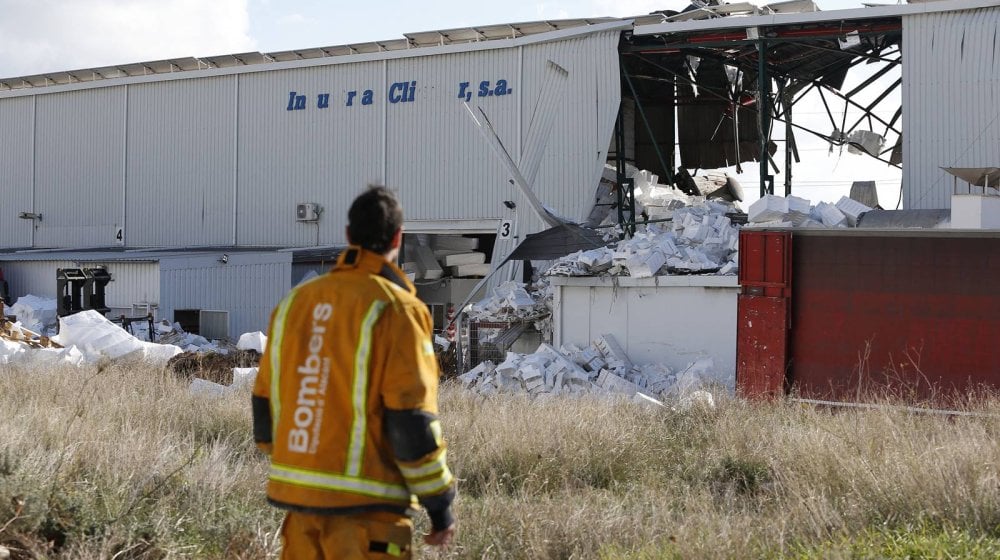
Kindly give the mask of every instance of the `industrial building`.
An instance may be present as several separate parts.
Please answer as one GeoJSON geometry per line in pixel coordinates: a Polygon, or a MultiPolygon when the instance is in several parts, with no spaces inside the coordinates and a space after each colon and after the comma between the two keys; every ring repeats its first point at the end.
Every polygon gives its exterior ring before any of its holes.
{"type": "MultiPolygon", "coordinates": [[[[536,22],[416,33],[391,41],[291,51],[157,61],[0,80],[0,264],[14,297],[30,293],[56,298],[55,270],[68,265],[105,266],[113,276],[106,303],[116,309],[150,308],[161,318],[176,320],[176,310],[228,312],[228,332],[262,331],[279,296],[309,271],[327,267],[344,240],[346,205],[369,183],[387,184],[401,193],[409,234],[474,236],[496,264],[525,236],[548,225],[522,183],[554,214],[582,222],[593,208],[606,163],[618,164],[617,191],[626,210],[629,195],[622,167],[625,162],[651,170],[684,190],[693,190],[687,171],[770,159],[783,121],[786,161],[795,160],[793,105],[806,88],[838,89],[849,69],[871,61],[901,75],[902,107],[893,119],[876,118],[824,134],[833,142],[857,144],[858,130],[880,137],[887,149],[869,153],[903,168],[903,206],[914,209],[949,207],[952,182],[940,167],[996,166],[1000,145],[996,32],[1000,21],[1000,0],[961,0],[819,12],[809,0],[762,6],[723,3],[638,17],[536,22]],[[732,121],[717,138],[704,132],[724,117],[732,121]]],[[[794,188],[789,165],[777,179],[768,165],[762,165],[760,192],[773,192],[775,182],[786,178],[786,193],[794,188]]],[[[441,304],[462,300],[472,287],[449,290],[447,277],[433,286],[441,304]]]]}

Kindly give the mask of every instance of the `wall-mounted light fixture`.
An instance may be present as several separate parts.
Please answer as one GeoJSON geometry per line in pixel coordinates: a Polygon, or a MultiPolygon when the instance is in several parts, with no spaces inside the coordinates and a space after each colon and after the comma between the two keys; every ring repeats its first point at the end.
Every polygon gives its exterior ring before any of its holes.
{"type": "Polygon", "coordinates": [[[222,254],[217,261],[223,264],[227,264],[229,260],[229,258],[228,254],[222,254]]]}
{"type": "Polygon", "coordinates": [[[514,201],[506,200],[502,202],[505,206],[505,207],[512,210],[516,208],[516,204],[514,201]]]}
{"type": "Polygon", "coordinates": [[[42,214],[38,213],[38,214],[30,212],[20,212],[17,217],[21,219],[33,220],[42,221],[42,214]]]}

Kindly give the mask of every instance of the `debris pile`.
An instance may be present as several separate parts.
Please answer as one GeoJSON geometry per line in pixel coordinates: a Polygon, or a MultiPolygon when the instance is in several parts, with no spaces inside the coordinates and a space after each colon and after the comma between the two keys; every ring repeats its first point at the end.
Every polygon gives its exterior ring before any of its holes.
{"type": "Polygon", "coordinates": [[[749,206],[748,221],[756,227],[824,227],[829,228],[856,227],[861,216],[874,209],[844,195],[836,204],[821,202],[814,206],[806,199],[790,195],[785,197],[766,195],[749,206]]]}
{"type": "Polygon", "coordinates": [[[7,364],[36,366],[62,364],[76,366],[108,359],[113,360],[139,360],[161,366],[181,350],[176,346],[156,344],[142,341],[131,335],[96,311],[88,310],[59,319],[59,334],[49,339],[15,324],[4,325],[4,336],[0,343],[0,364],[7,364]]]}
{"type": "Polygon", "coordinates": [[[547,291],[547,282],[543,282],[532,285],[530,293],[527,284],[512,281],[508,281],[491,290],[491,295],[470,306],[467,312],[468,317],[475,320],[505,322],[534,320],[549,315],[551,311],[551,295],[547,291]]]}
{"type": "MultiPolygon", "coordinates": [[[[597,275],[628,276],[640,278],[669,274],[713,273],[725,275],[735,274],[738,264],[738,230],[726,216],[734,210],[728,203],[714,201],[699,201],[692,204],[670,209],[669,205],[660,207],[670,218],[670,223],[650,223],[630,239],[619,241],[616,246],[577,252],[560,259],[544,274],[552,276],[593,276],[597,275]]],[[[676,197],[687,197],[677,192],[676,197]]]]}
{"type": "Polygon", "coordinates": [[[185,352],[210,352],[222,354],[226,354],[233,350],[232,345],[218,340],[210,340],[200,335],[184,331],[179,322],[170,323],[166,320],[162,320],[154,325],[156,332],[155,338],[158,343],[178,346],[185,352]]]}
{"type": "Polygon", "coordinates": [[[401,267],[414,280],[436,280],[445,276],[458,277],[482,277],[490,273],[490,264],[486,262],[486,254],[478,251],[479,239],[474,237],[466,237],[459,235],[442,235],[416,234],[406,238],[404,249],[405,257],[401,267]]]}
{"type": "Polygon", "coordinates": [[[87,361],[92,363],[104,359],[117,360],[121,359],[140,360],[161,366],[182,350],[175,345],[152,343],[140,340],[130,334],[95,310],[87,310],[60,318],[59,334],[53,337],[53,341],[65,347],[75,346],[81,351],[87,361]]]}
{"type": "Polygon", "coordinates": [[[715,376],[712,358],[704,358],[692,363],[682,371],[674,372],[669,367],[657,364],[634,365],[611,334],[605,334],[585,349],[565,344],[559,351],[544,342],[534,354],[526,355],[509,352],[499,365],[487,360],[458,378],[464,387],[485,396],[501,393],[525,393],[534,397],[540,397],[564,394],[618,394],[644,402],[657,402],[661,400],[691,398],[709,380],[715,376]]]}
{"type": "Polygon", "coordinates": [[[14,315],[21,326],[40,335],[50,335],[55,333],[58,319],[56,307],[57,303],[55,299],[41,297],[28,294],[18,299],[7,311],[10,315],[14,315]]]}

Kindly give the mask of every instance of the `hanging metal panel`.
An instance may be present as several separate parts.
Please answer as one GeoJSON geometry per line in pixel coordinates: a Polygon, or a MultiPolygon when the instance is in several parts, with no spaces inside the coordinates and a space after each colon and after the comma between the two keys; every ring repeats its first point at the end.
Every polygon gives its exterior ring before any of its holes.
{"type": "Polygon", "coordinates": [[[34,246],[75,248],[116,245],[116,231],[122,226],[124,130],[126,86],[37,96],[34,169],[35,183],[35,212],[44,219],[36,221],[34,246]]]}
{"type": "Polygon", "coordinates": [[[240,245],[307,246],[345,243],[344,227],[349,203],[369,184],[382,182],[382,104],[386,93],[383,87],[383,61],[370,62],[251,74],[241,77],[238,114],[238,177],[236,242],[240,245]],[[316,221],[296,221],[297,203],[318,203],[323,210],[316,221]]]}
{"type": "Polygon", "coordinates": [[[128,138],[126,203],[127,229],[122,236],[127,246],[198,246],[231,244],[233,238],[235,162],[235,110],[238,75],[194,80],[181,80],[130,86],[128,103],[128,138]]]}
{"type": "Polygon", "coordinates": [[[0,215],[0,247],[9,248],[21,248],[30,246],[32,230],[34,223],[32,219],[23,219],[18,217],[21,212],[33,212],[32,201],[32,149],[34,102],[34,97],[4,99],[0,106],[0,157],[0,196],[4,210],[0,215]]]}
{"type": "Polygon", "coordinates": [[[905,133],[903,152],[903,206],[907,209],[950,208],[953,179],[940,167],[973,167],[996,166],[1000,160],[1000,44],[994,40],[1000,30],[1000,7],[910,15],[903,16],[903,129],[905,133]]]}
{"type": "MultiPolygon", "coordinates": [[[[568,71],[568,80],[562,91],[546,146],[534,182],[535,191],[543,203],[571,220],[584,220],[593,202],[593,194],[606,162],[621,98],[618,51],[619,31],[594,33],[585,37],[524,47],[524,92],[521,123],[522,139],[532,136],[532,122],[539,121],[535,109],[543,98],[547,62],[551,61],[568,71]]],[[[531,147],[523,144],[522,154],[531,147]]]]}
{"type": "Polygon", "coordinates": [[[482,108],[509,152],[517,149],[518,102],[524,87],[518,73],[518,48],[510,48],[388,61],[385,81],[383,85],[386,119],[387,184],[400,192],[407,219],[430,220],[499,218],[505,211],[503,200],[515,200],[516,190],[508,181],[509,175],[475,125],[466,106],[482,108]]]}
{"type": "Polygon", "coordinates": [[[161,294],[160,316],[173,321],[176,309],[195,309],[229,311],[229,332],[234,339],[244,332],[267,331],[271,311],[291,287],[291,253],[251,253],[241,252],[227,255],[224,263],[218,255],[165,258],[161,260],[160,270],[161,294]]]}

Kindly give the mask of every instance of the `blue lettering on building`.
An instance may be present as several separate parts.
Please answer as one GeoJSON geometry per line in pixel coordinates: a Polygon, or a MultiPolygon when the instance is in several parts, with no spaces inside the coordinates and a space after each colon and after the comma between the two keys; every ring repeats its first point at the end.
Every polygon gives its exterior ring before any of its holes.
{"type": "Polygon", "coordinates": [[[415,98],[416,81],[412,81],[410,82],[396,82],[391,85],[388,92],[388,101],[393,104],[400,103],[414,102],[415,98]]]}
{"type": "MultiPolygon", "coordinates": [[[[514,90],[505,79],[479,81],[477,86],[473,86],[473,82],[465,81],[458,83],[457,98],[469,103],[473,97],[500,97],[512,94],[514,90]]],[[[417,101],[417,80],[395,82],[388,86],[386,99],[390,104],[413,103],[417,101]]],[[[354,107],[358,105],[367,106],[374,104],[374,91],[370,89],[353,89],[345,92],[344,97],[339,100],[334,99],[334,103],[342,103],[347,107],[354,107]]],[[[311,101],[312,94],[300,93],[294,90],[288,92],[286,111],[305,110],[311,101]]],[[[326,109],[330,107],[332,94],[327,92],[315,94],[315,108],[320,109],[326,109]]]]}
{"type": "Polygon", "coordinates": [[[306,107],[306,95],[299,95],[294,91],[290,91],[289,94],[287,109],[288,111],[297,110],[304,110],[306,107]]]}

